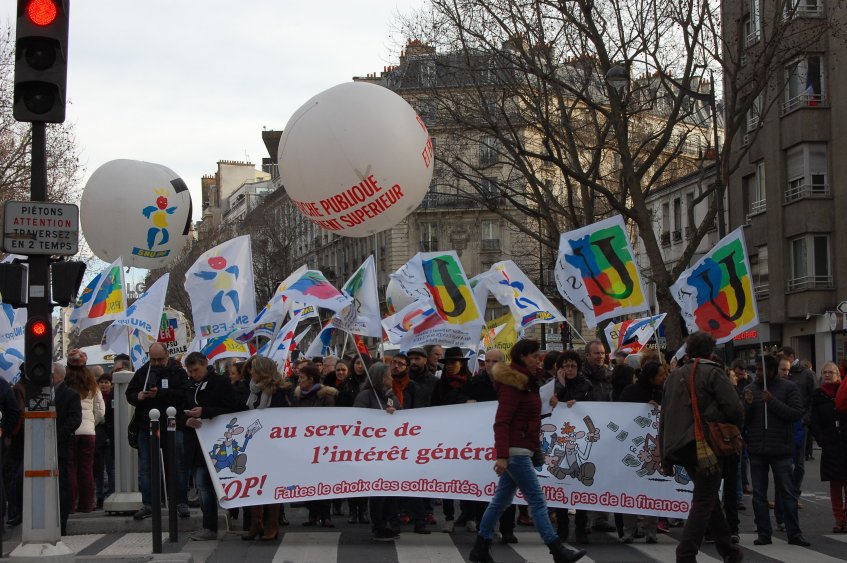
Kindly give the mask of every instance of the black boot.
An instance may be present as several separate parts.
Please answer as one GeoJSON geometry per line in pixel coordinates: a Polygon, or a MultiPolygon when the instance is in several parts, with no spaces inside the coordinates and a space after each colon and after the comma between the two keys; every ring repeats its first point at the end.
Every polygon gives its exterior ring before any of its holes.
{"type": "Polygon", "coordinates": [[[485,540],[481,535],[477,535],[476,540],[469,556],[469,560],[474,563],[495,563],[490,552],[491,540],[485,540]]]}
{"type": "Polygon", "coordinates": [[[558,539],[546,545],[553,556],[555,563],[572,563],[577,561],[583,557],[587,552],[584,550],[572,550],[563,545],[559,539],[558,539]]]}

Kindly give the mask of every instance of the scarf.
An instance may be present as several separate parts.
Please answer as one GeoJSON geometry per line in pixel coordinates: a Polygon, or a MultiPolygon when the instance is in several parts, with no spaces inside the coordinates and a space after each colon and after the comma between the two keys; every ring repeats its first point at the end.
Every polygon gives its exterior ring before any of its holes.
{"type": "Polygon", "coordinates": [[[302,399],[306,398],[321,388],[321,383],[315,383],[314,385],[307,389],[300,388],[301,392],[299,397],[302,399]]]}
{"type": "Polygon", "coordinates": [[[394,393],[396,399],[401,408],[404,408],[405,390],[409,386],[410,379],[408,373],[399,379],[392,377],[392,389],[394,393]]]}
{"type": "Polygon", "coordinates": [[[467,382],[467,374],[462,372],[456,373],[458,374],[448,376],[448,382],[449,386],[453,389],[458,389],[464,386],[467,382]]]}
{"type": "Polygon", "coordinates": [[[823,383],[820,388],[829,398],[834,398],[841,383],[823,383]]]}
{"type": "Polygon", "coordinates": [[[251,409],[263,409],[268,407],[271,401],[272,395],[263,391],[261,387],[251,381],[249,384],[250,395],[247,401],[247,406],[251,409]],[[258,405],[254,406],[257,400],[259,401],[258,405]]]}

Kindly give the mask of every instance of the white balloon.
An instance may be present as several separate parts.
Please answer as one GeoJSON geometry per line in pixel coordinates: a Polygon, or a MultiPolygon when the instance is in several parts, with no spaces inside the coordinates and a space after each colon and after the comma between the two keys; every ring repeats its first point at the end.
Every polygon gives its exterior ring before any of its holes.
{"type": "Polygon", "coordinates": [[[172,262],[181,251],[187,239],[192,213],[192,204],[190,194],[184,181],[172,170],[159,164],[124,159],[107,162],[94,171],[85,186],[81,201],[80,217],[83,233],[90,248],[99,259],[110,263],[120,256],[124,265],[146,269],[160,268],[172,262]]]}
{"type": "Polygon", "coordinates": [[[384,230],[398,223],[418,206],[428,190],[433,171],[433,146],[424,123],[405,99],[387,89],[370,83],[354,82],[335,86],[315,96],[298,109],[288,122],[281,137],[278,154],[279,170],[283,185],[294,203],[307,218],[323,229],[345,236],[362,237],[384,230]]]}

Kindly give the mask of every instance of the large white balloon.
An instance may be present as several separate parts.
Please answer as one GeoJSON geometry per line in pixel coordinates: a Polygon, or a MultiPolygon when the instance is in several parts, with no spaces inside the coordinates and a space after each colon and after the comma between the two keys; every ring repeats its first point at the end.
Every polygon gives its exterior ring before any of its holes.
{"type": "Polygon", "coordinates": [[[393,314],[401,310],[413,302],[415,298],[407,293],[396,279],[391,278],[386,287],[386,302],[387,310],[389,315],[393,314]]]}
{"type": "Polygon", "coordinates": [[[280,177],[291,199],[307,218],[322,228],[345,236],[362,237],[387,229],[399,222],[418,206],[427,192],[433,174],[433,147],[425,125],[410,105],[401,97],[388,89],[368,83],[354,82],[338,85],[315,96],[298,109],[288,122],[280,141],[278,157],[280,177]]]}
{"type": "Polygon", "coordinates": [[[80,217],[83,233],[89,246],[96,256],[106,262],[112,262],[120,255],[125,266],[151,269],[163,267],[177,257],[187,240],[192,212],[191,196],[185,182],[172,170],[162,165],[134,160],[120,159],[105,163],[94,172],[85,186],[81,202],[80,217]]]}

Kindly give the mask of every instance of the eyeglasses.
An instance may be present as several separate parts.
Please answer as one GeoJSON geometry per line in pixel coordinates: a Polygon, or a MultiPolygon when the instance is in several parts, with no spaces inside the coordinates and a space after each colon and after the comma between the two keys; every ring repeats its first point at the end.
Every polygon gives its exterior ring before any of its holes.
{"type": "Polygon", "coordinates": [[[393,362],[392,360],[392,365],[395,365],[399,367],[405,367],[407,366],[406,362],[402,361],[394,360],[393,362]]]}
{"type": "Polygon", "coordinates": [[[829,370],[825,370],[821,373],[826,374],[834,375],[838,373],[837,371],[829,370]]]}

